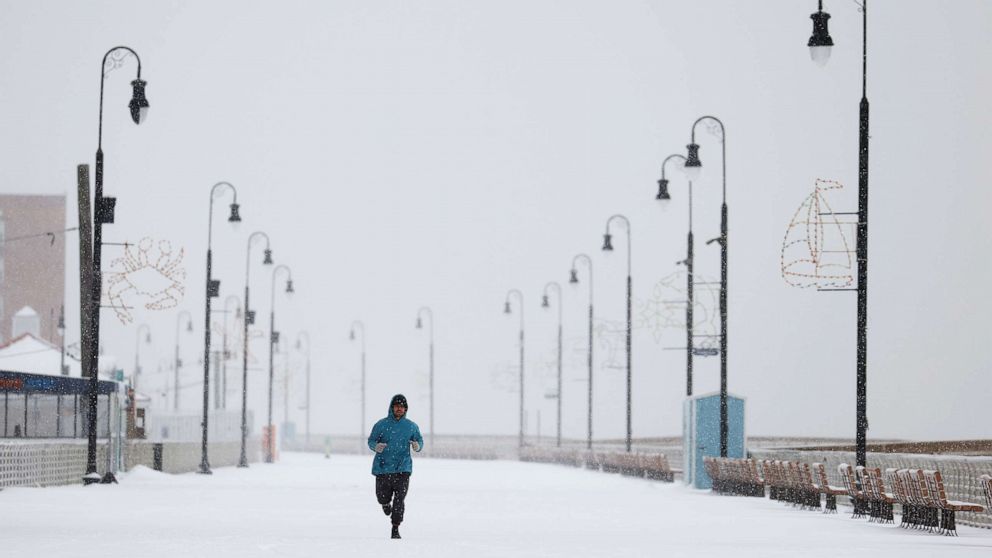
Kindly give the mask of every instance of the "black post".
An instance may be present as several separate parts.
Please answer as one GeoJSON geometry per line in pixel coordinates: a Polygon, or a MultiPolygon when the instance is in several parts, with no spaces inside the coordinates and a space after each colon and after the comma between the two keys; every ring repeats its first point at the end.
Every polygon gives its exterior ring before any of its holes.
{"type": "Polygon", "coordinates": [[[308,336],[307,350],[306,373],[306,436],[305,441],[308,448],[310,441],[310,432],[311,388],[311,375],[309,338],[308,336]]]}
{"type": "Polygon", "coordinates": [[[525,407],[524,386],[524,358],[525,353],[524,348],[524,330],[521,324],[519,335],[519,344],[520,376],[519,380],[520,388],[520,431],[518,443],[518,447],[523,447],[524,443],[524,411],[525,407]]]}
{"type": "MultiPolygon", "coordinates": [[[[210,359],[211,326],[210,322],[211,316],[211,302],[213,297],[219,295],[219,280],[214,290],[212,275],[212,253],[208,232],[208,244],[206,268],[206,272],[204,339],[204,360],[203,404],[201,427],[202,431],[201,452],[201,462],[197,473],[204,474],[212,474],[208,458],[208,427],[209,405],[209,381],[210,359]]],[[[214,199],[211,194],[211,206],[214,199]]],[[[212,210],[210,220],[212,222],[212,210]]]]}
{"type": "MultiPolygon", "coordinates": [[[[366,408],[366,333],[364,323],[360,320],[354,320],[351,325],[349,337],[352,342],[357,338],[355,332],[356,328],[360,330],[361,340],[361,359],[360,364],[361,382],[361,398],[360,411],[361,415],[360,426],[360,437],[366,436],[365,426],[366,408]]],[[[361,447],[365,447],[364,442],[361,447]]]]}
{"type": "MultiPolygon", "coordinates": [[[[691,397],[693,393],[694,337],[694,239],[690,224],[690,229],[687,235],[687,256],[686,260],[687,274],[687,295],[686,318],[687,347],[686,370],[686,393],[687,397],[691,397]]],[[[690,184],[690,207],[691,205],[691,182],[690,184]]]]}
{"type": "MultiPolygon", "coordinates": [[[[561,320],[559,319],[557,342],[557,359],[558,363],[557,378],[557,430],[556,434],[557,438],[556,443],[557,447],[561,447],[562,441],[562,354],[563,334],[561,320]]],[[[562,302],[559,299],[559,304],[562,302]]]]}
{"type": "Polygon", "coordinates": [[[212,279],[212,227],[213,205],[217,189],[227,187],[233,192],[234,200],[231,206],[231,215],[228,222],[239,223],[241,219],[238,211],[237,192],[234,186],[226,182],[220,182],[211,187],[208,211],[208,234],[205,293],[205,319],[203,368],[204,372],[203,395],[201,461],[198,473],[211,474],[208,457],[208,433],[210,369],[211,331],[211,312],[212,298],[219,296],[220,286],[220,281],[212,279]]]}
{"type": "Polygon", "coordinates": [[[519,409],[519,425],[518,448],[524,447],[525,403],[524,381],[525,363],[524,305],[522,292],[517,289],[511,289],[506,296],[504,311],[505,314],[511,314],[510,297],[515,294],[518,298],[520,309],[519,334],[519,392],[520,396],[519,409]]]}
{"type": "MultiPolygon", "coordinates": [[[[89,484],[100,481],[96,464],[97,442],[97,432],[98,360],[100,323],[99,319],[102,293],[102,225],[114,223],[114,210],[116,199],[103,197],[103,173],[104,155],[102,149],[102,120],[105,76],[108,70],[107,59],[110,54],[120,49],[126,50],[136,57],[137,63],[137,79],[133,81],[134,95],[130,104],[134,123],[139,124],[148,106],[144,96],[144,83],[141,79],[141,61],[136,52],[126,46],[119,46],[106,51],[101,64],[100,101],[99,111],[98,148],[96,153],[95,168],[93,216],[92,272],[88,296],[90,304],[89,327],[89,338],[83,341],[89,348],[87,362],[83,363],[85,372],[89,374],[89,381],[87,394],[88,418],[88,429],[87,462],[84,484],[89,484]]],[[[121,60],[114,60],[114,64],[110,69],[116,68],[121,60]]]]}
{"type": "Polygon", "coordinates": [[[721,278],[720,301],[721,328],[720,343],[721,347],[720,404],[720,445],[721,457],[727,457],[728,451],[728,400],[727,373],[727,320],[728,308],[727,304],[728,236],[728,207],[724,200],[721,210],[721,278]]]}
{"type": "Polygon", "coordinates": [[[626,335],[627,368],[626,411],[626,451],[631,453],[632,449],[632,377],[631,354],[632,320],[632,277],[628,275],[627,280],[626,313],[627,322],[626,335]]]}
{"type": "Polygon", "coordinates": [[[621,214],[617,214],[610,217],[607,221],[602,250],[610,253],[613,249],[610,231],[610,226],[615,219],[623,221],[627,234],[627,270],[626,293],[626,430],[625,445],[627,453],[632,451],[632,329],[632,261],[631,225],[628,218],[621,214]]]}
{"type": "Polygon", "coordinates": [[[576,266],[579,258],[586,262],[589,275],[588,323],[588,338],[587,357],[588,377],[587,394],[588,398],[587,403],[587,449],[592,450],[593,422],[593,306],[593,277],[592,260],[588,255],[581,253],[573,257],[570,281],[571,284],[579,284],[578,273],[576,266]]]}
{"type": "Polygon", "coordinates": [[[422,329],[422,314],[426,313],[429,320],[429,391],[430,406],[429,413],[430,424],[429,443],[433,449],[435,428],[434,417],[435,406],[434,389],[434,321],[433,312],[430,307],[424,306],[418,309],[417,314],[416,329],[422,329]]]}
{"type": "Polygon", "coordinates": [[[863,86],[859,117],[859,183],[857,239],[858,280],[857,303],[857,410],[856,463],[860,466],[866,466],[866,432],[868,427],[867,414],[867,309],[868,265],[868,202],[869,128],[869,104],[866,93],[867,71],[867,0],[862,0],[861,8],[863,17],[863,86]]]}
{"type": "Polygon", "coordinates": [[[270,312],[269,358],[269,375],[267,405],[267,419],[268,437],[264,457],[266,463],[273,463],[274,459],[273,452],[273,448],[275,441],[275,437],[273,433],[272,415],[273,397],[274,367],[274,353],[275,339],[278,333],[275,329],[274,318],[274,308],[270,312]]]}
{"type": "Polygon", "coordinates": [[[241,418],[241,446],[238,467],[244,468],[248,467],[248,462],[246,452],[247,428],[247,417],[246,413],[247,397],[247,359],[248,331],[250,322],[249,289],[246,272],[246,281],[244,303],[243,336],[243,352],[242,350],[243,364],[242,399],[241,418]]]}
{"type": "Polygon", "coordinates": [[[270,310],[269,360],[268,412],[268,423],[269,434],[268,443],[266,447],[265,463],[274,463],[274,446],[276,438],[273,434],[274,430],[272,419],[274,375],[274,355],[275,345],[278,341],[279,333],[275,328],[274,310],[275,306],[275,288],[277,276],[280,271],[286,271],[288,275],[287,286],[287,292],[292,293],[292,274],[289,267],[285,265],[279,265],[273,271],[271,287],[270,310]]]}
{"type": "Polygon", "coordinates": [[[434,351],[433,324],[433,317],[432,319],[432,331],[429,352],[429,378],[430,400],[430,429],[431,429],[429,441],[431,445],[431,451],[434,451],[435,419],[434,371],[434,351]]]}
{"type": "Polygon", "coordinates": [[[246,447],[247,439],[247,372],[249,325],[254,324],[254,311],[250,311],[249,294],[250,262],[250,251],[253,241],[257,236],[264,237],[266,242],[264,265],[272,265],[270,240],[266,233],[257,230],[250,235],[247,242],[243,327],[243,371],[242,394],[241,446],[240,457],[238,467],[244,468],[248,466],[246,447]]]}
{"type": "Polygon", "coordinates": [[[550,307],[548,292],[549,287],[553,287],[557,295],[556,303],[558,312],[557,347],[556,363],[557,367],[557,389],[556,398],[557,402],[556,419],[556,447],[561,447],[562,429],[562,342],[563,316],[563,297],[560,284],[555,281],[551,281],[545,285],[544,289],[542,306],[546,308],[550,307]]]}
{"type": "MultiPolygon", "coordinates": [[[[721,280],[719,300],[721,322],[720,345],[720,437],[720,457],[726,457],[728,448],[727,371],[728,357],[727,353],[728,337],[727,319],[728,315],[727,294],[728,290],[728,208],[726,198],[726,138],[725,127],[721,120],[713,116],[706,115],[699,118],[694,122],[691,132],[691,142],[688,146],[688,156],[684,167],[699,169],[702,165],[698,155],[699,146],[696,142],[695,137],[696,126],[705,120],[709,120],[719,126],[719,138],[722,150],[722,194],[721,217],[721,234],[717,239],[709,240],[707,244],[716,241],[721,244],[721,280]]],[[[716,129],[711,130],[716,134],[716,129]]]]}
{"type": "Polygon", "coordinates": [[[593,308],[592,299],[590,295],[590,302],[588,310],[588,353],[587,357],[588,373],[587,434],[587,449],[592,450],[593,430],[593,314],[593,308]]]}

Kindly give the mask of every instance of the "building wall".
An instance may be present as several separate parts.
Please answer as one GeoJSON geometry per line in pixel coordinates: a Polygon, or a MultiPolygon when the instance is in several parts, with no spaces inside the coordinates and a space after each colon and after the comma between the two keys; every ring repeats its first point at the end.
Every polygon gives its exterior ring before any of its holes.
{"type": "Polygon", "coordinates": [[[0,300],[0,342],[10,340],[13,315],[24,306],[30,306],[38,313],[41,320],[40,337],[58,345],[60,341],[56,331],[59,309],[63,302],[65,290],[65,255],[66,201],[64,195],[0,195],[0,300]],[[43,233],[55,233],[51,236],[43,233]]]}

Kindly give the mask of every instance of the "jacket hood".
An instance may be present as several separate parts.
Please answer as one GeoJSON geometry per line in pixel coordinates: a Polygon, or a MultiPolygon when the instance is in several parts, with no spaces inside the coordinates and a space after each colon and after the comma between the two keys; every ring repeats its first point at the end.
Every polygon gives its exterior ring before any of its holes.
{"type": "Polygon", "coordinates": [[[387,411],[387,418],[391,418],[395,419],[392,409],[394,405],[398,403],[404,407],[408,411],[409,409],[407,400],[403,394],[395,394],[391,399],[387,411]]]}

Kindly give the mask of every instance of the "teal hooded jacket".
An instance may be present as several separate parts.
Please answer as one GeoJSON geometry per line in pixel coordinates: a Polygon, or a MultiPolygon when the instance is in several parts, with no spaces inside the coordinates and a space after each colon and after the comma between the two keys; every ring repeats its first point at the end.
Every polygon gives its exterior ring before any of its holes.
{"type": "Polygon", "coordinates": [[[375,423],[368,439],[368,447],[374,451],[376,444],[381,442],[387,444],[382,453],[374,454],[371,474],[378,475],[396,473],[412,473],[412,461],[410,443],[415,440],[422,450],[424,445],[424,441],[417,424],[405,417],[398,419],[394,417],[391,404],[386,417],[375,423]]]}

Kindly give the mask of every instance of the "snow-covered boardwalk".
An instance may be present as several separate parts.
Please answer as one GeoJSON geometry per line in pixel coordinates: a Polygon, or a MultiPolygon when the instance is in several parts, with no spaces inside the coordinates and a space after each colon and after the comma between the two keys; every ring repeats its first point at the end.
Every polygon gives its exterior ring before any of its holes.
{"type": "Polygon", "coordinates": [[[833,516],[796,510],[768,499],[724,497],[692,491],[681,486],[557,466],[511,462],[481,462],[417,459],[400,542],[388,539],[390,525],[373,498],[368,458],[287,453],[277,465],[254,464],[249,470],[217,469],[212,477],[194,475],[169,476],[142,469],[123,475],[119,486],[5,489],[0,495],[0,547],[3,556],[83,558],[130,555],[149,557],[387,557],[393,555],[405,558],[545,557],[772,556],[895,556],[902,557],[992,556],[992,531],[959,526],[959,538],[944,537],[849,519],[845,513],[833,516]]]}

